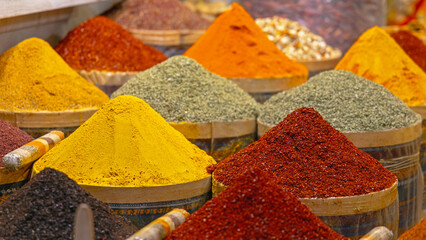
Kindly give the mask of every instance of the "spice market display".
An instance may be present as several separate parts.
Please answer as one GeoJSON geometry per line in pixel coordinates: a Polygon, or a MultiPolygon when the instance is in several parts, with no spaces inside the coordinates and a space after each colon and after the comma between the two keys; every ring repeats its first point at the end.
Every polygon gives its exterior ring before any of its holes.
{"type": "Polygon", "coordinates": [[[125,240],[232,239],[289,239],[414,240],[426,238],[426,48],[421,33],[426,27],[422,13],[426,0],[367,0],[351,1],[329,0],[240,0],[151,0],[57,1],[23,0],[2,2],[0,9],[0,153],[0,239],[121,239],[125,240]],[[394,13],[402,13],[407,10],[405,20],[389,25],[394,13]]]}

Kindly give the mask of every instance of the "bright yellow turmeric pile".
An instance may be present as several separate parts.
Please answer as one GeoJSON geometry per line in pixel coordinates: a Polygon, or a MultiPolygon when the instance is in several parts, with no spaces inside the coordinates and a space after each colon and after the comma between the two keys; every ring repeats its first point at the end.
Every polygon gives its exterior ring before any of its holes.
{"type": "Polygon", "coordinates": [[[180,133],[172,127],[144,101],[136,97],[125,95],[113,99],[108,102],[71,135],[51,150],[35,163],[34,170],[38,172],[47,167],[53,168],[65,173],[79,184],[101,186],[134,187],[155,186],[184,183],[202,179],[209,176],[206,171],[206,167],[214,164],[215,160],[189,141],[180,133]]]}
{"type": "Polygon", "coordinates": [[[426,105],[426,75],[423,71],[385,31],[378,27],[373,27],[361,35],[359,39],[355,42],[335,68],[337,70],[344,70],[351,71],[358,75],[383,85],[395,95],[401,99],[410,106],[426,105]]]}
{"type": "Polygon", "coordinates": [[[108,96],[69,67],[66,63],[46,41],[36,38],[31,38],[23,41],[0,56],[0,110],[15,111],[59,111],[101,107],[104,102],[108,101],[108,96]]]}

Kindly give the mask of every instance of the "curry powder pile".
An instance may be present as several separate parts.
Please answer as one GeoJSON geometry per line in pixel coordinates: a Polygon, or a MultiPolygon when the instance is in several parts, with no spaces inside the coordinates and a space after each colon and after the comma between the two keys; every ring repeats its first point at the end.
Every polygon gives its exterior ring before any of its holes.
{"type": "Polygon", "coordinates": [[[426,74],[404,51],[395,40],[382,29],[378,27],[372,27],[360,36],[337,65],[334,69],[351,71],[358,75],[383,85],[395,95],[411,106],[426,105],[426,74]]]}
{"type": "Polygon", "coordinates": [[[214,164],[215,160],[189,141],[180,133],[172,127],[144,101],[136,97],[126,95],[115,98],[108,102],[72,134],[47,153],[35,163],[34,169],[38,172],[47,167],[63,172],[79,184],[99,186],[134,187],[155,186],[185,183],[203,179],[209,176],[205,169],[209,165],[214,164]]]}
{"type": "Polygon", "coordinates": [[[422,240],[426,239],[426,218],[425,218],[422,220],[416,225],[411,229],[403,233],[398,239],[399,240],[422,240]]]}
{"type": "Polygon", "coordinates": [[[233,3],[232,9],[227,11],[220,15],[192,47],[190,47],[183,55],[194,59],[208,70],[223,77],[230,78],[279,78],[297,76],[308,76],[308,70],[306,66],[287,57],[273,42],[269,40],[267,34],[259,27],[251,16],[238,3],[233,3]]]}
{"type": "Polygon", "coordinates": [[[88,108],[99,108],[104,102],[108,101],[108,96],[73,70],[68,65],[55,51],[48,43],[43,40],[36,38],[31,38],[23,41],[0,56],[0,109],[10,111],[55,111],[74,110],[88,108]]]}

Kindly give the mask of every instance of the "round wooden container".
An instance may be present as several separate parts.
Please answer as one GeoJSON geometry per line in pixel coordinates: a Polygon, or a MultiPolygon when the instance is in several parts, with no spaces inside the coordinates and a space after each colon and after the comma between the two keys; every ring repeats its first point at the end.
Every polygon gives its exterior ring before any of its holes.
{"type": "Polygon", "coordinates": [[[326,59],[322,60],[310,61],[298,61],[303,64],[308,68],[309,72],[309,77],[315,76],[317,74],[323,71],[329,70],[333,70],[334,68],[340,60],[341,56],[341,53],[338,57],[334,58],[326,59]]]}
{"type": "Polygon", "coordinates": [[[152,45],[168,47],[175,47],[188,46],[193,44],[206,30],[150,30],[130,29],[129,31],[138,39],[145,43],[145,44],[152,45]]]}
{"type": "Polygon", "coordinates": [[[0,119],[1,119],[21,129],[29,134],[35,138],[40,137],[54,130],[63,131],[66,137],[73,132],[82,124],[94,114],[98,109],[96,108],[88,108],[86,109],[72,110],[56,112],[50,111],[28,112],[20,111],[22,112],[12,112],[0,110],[0,119]]]}
{"type": "MultiPolygon", "coordinates": [[[[424,189],[424,179],[420,163],[420,147],[419,140],[422,134],[422,121],[419,115],[419,120],[414,124],[408,127],[396,129],[380,131],[358,132],[342,132],[355,146],[369,154],[376,159],[386,168],[395,174],[398,178],[399,212],[399,235],[416,225],[421,218],[422,214],[423,197],[424,189]]],[[[258,121],[258,136],[260,137],[273,126],[258,121]]]]}
{"type": "Polygon", "coordinates": [[[139,72],[110,72],[93,70],[88,72],[84,70],[76,70],[81,76],[90,82],[94,84],[109,96],[115,91],[119,88],[130,79],[137,75],[139,72]]]}
{"type": "Polygon", "coordinates": [[[256,136],[256,123],[255,118],[245,120],[238,120],[230,122],[226,122],[216,121],[208,123],[190,123],[186,122],[178,123],[170,123],[170,125],[180,132],[191,142],[199,147],[213,157],[216,161],[220,161],[229,156],[237,152],[254,141],[256,136]]]}
{"type": "Polygon", "coordinates": [[[284,90],[287,90],[306,82],[308,76],[292,76],[294,77],[282,78],[251,78],[253,79],[247,78],[229,78],[234,82],[241,88],[247,92],[256,99],[259,103],[263,103],[267,100],[273,95],[284,90]]]}
{"type": "MultiPolygon", "coordinates": [[[[398,180],[390,187],[381,191],[356,196],[321,198],[299,198],[306,206],[326,224],[332,229],[340,234],[353,239],[359,239],[376,226],[384,226],[391,230],[395,235],[395,240],[398,232],[398,180]]],[[[215,180],[213,173],[212,187],[213,197],[217,196],[220,192],[224,190],[227,186],[215,180]]]]}

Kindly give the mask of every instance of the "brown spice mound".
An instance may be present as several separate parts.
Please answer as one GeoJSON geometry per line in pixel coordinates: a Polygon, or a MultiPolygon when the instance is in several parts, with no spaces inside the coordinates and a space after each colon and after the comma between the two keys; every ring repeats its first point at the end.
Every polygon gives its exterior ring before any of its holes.
{"type": "Polygon", "coordinates": [[[407,31],[399,31],[390,35],[392,36],[392,37],[401,47],[413,60],[416,64],[426,72],[426,45],[418,38],[409,32],[407,31]]]}
{"type": "Polygon", "coordinates": [[[20,147],[33,140],[33,137],[16,127],[4,121],[0,120],[0,167],[3,167],[3,162],[2,160],[5,155],[10,152],[20,147]]]}
{"type": "Polygon", "coordinates": [[[275,178],[281,186],[299,198],[323,198],[360,195],[383,190],[391,186],[397,179],[395,175],[384,167],[376,160],[366,153],[360,150],[341,133],[335,129],[324,120],[318,112],[311,108],[304,107],[292,112],[276,126],[264,134],[262,138],[235,154],[218,163],[214,172],[214,178],[225,185],[231,185],[247,168],[256,167],[260,168],[275,178]]]}

